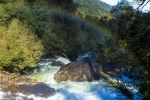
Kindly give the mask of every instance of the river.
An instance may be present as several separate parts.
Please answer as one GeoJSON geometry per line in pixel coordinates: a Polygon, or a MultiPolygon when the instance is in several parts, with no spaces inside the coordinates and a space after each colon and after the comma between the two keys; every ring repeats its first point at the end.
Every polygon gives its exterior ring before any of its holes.
{"type": "MultiPolygon", "coordinates": [[[[121,93],[121,91],[113,87],[110,87],[106,86],[107,82],[103,80],[101,80],[93,82],[71,82],[71,81],[56,83],[56,82],[53,77],[54,77],[54,74],[59,70],[60,66],[51,66],[52,60],[53,60],[55,59],[47,59],[37,64],[37,66],[41,66],[40,67],[39,69],[34,71],[35,72],[31,74],[27,76],[27,77],[38,80],[39,82],[43,82],[47,84],[51,87],[56,89],[56,94],[52,96],[46,98],[42,97],[38,97],[34,95],[24,95],[20,93],[14,94],[12,94],[8,92],[4,92],[0,91],[0,100],[131,100],[121,93]],[[11,99],[8,98],[12,97],[11,98],[11,99]]],[[[142,100],[142,97],[138,94],[138,90],[134,88],[133,87],[132,92],[134,95],[133,99],[136,100],[142,100]]],[[[56,59],[55,60],[60,61],[66,64],[70,62],[69,60],[62,57],[59,57],[56,59]]],[[[129,80],[128,79],[128,78],[124,76],[123,79],[129,80]]]]}

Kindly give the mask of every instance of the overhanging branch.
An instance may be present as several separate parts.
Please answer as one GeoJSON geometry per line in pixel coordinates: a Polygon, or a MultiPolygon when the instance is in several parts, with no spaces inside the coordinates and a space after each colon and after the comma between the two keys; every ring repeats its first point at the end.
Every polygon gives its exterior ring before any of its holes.
{"type": "Polygon", "coordinates": [[[141,4],[139,4],[139,6],[136,8],[139,9],[143,5],[142,9],[150,2],[150,0],[149,0],[146,2],[146,0],[143,0],[141,4]],[[146,2],[146,3],[145,2],[146,2]],[[145,3],[145,4],[144,3],[145,3]]]}

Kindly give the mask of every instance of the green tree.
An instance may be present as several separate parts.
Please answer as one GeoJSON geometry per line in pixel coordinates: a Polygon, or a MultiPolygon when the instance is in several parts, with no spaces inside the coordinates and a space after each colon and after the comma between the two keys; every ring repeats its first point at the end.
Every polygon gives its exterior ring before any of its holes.
{"type": "Polygon", "coordinates": [[[24,68],[25,67],[29,66],[34,67],[36,62],[37,62],[42,54],[43,51],[42,50],[43,48],[40,41],[36,39],[38,38],[23,24],[18,20],[16,19],[14,19],[8,27],[9,28],[1,28],[4,30],[1,30],[0,43],[0,53],[1,51],[0,60],[0,64],[1,68],[6,69],[9,71],[17,71],[24,68]]]}

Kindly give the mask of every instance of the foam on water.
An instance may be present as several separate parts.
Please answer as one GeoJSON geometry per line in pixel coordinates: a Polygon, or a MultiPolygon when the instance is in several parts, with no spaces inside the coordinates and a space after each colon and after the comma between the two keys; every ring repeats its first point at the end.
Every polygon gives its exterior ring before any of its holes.
{"type": "Polygon", "coordinates": [[[0,91],[0,98],[3,98],[5,94],[4,92],[0,91]]]}
{"type": "Polygon", "coordinates": [[[67,64],[71,62],[69,59],[61,57],[57,57],[56,61],[59,61],[65,64],[67,64]]]}
{"type": "MultiPolygon", "coordinates": [[[[54,74],[58,71],[60,67],[56,66],[51,66],[51,62],[52,63],[50,59],[47,59],[46,62],[42,62],[38,64],[41,66],[39,70],[37,70],[32,74],[28,76],[27,77],[38,80],[39,82],[43,82],[47,84],[51,87],[56,89],[56,91],[57,91],[55,95],[47,98],[44,98],[38,97],[34,95],[24,95],[20,93],[14,95],[17,95],[15,96],[9,96],[15,98],[15,100],[29,100],[27,99],[36,100],[128,100],[128,98],[122,94],[119,90],[113,87],[107,87],[105,82],[101,80],[94,82],[73,82],[69,81],[65,82],[57,83],[56,82],[53,77],[54,77],[54,74]]],[[[9,100],[9,99],[5,97],[7,97],[12,94],[8,93],[0,92],[0,100],[9,100]]],[[[61,61],[66,64],[71,62],[69,60],[61,57],[60,57],[55,60],[60,61],[61,61]]],[[[138,95],[135,94],[134,99],[135,100],[142,100],[142,98],[138,95]]]]}

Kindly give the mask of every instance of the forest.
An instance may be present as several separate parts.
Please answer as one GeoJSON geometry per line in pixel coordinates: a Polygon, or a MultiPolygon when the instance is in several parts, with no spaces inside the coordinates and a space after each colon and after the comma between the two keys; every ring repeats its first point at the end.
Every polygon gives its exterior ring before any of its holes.
{"type": "Polygon", "coordinates": [[[150,11],[144,12],[143,13],[142,9],[150,0],[135,0],[133,1],[139,5],[135,8],[129,3],[125,0],[121,0],[116,6],[111,6],[101,1],[97,0],[0,0],[0,66],[0,70],[3,70],[11,72],[17,72],[19,73],[23,70],[28,67],[34,67],[36,63],[40,61],[43,57],[51,57],[57,55],[66,54],[73,62],[79,55],[89,51],[92,51],[97,62],[98,62],[104,65],[110,62],[117,63],[124,67],[120,71],[125,71],[129,73],[130,77],[141,80],[141,84],[139,85],[140,91],[144,96],[146,100],[150,99],[150,45],[150,11]]]}

